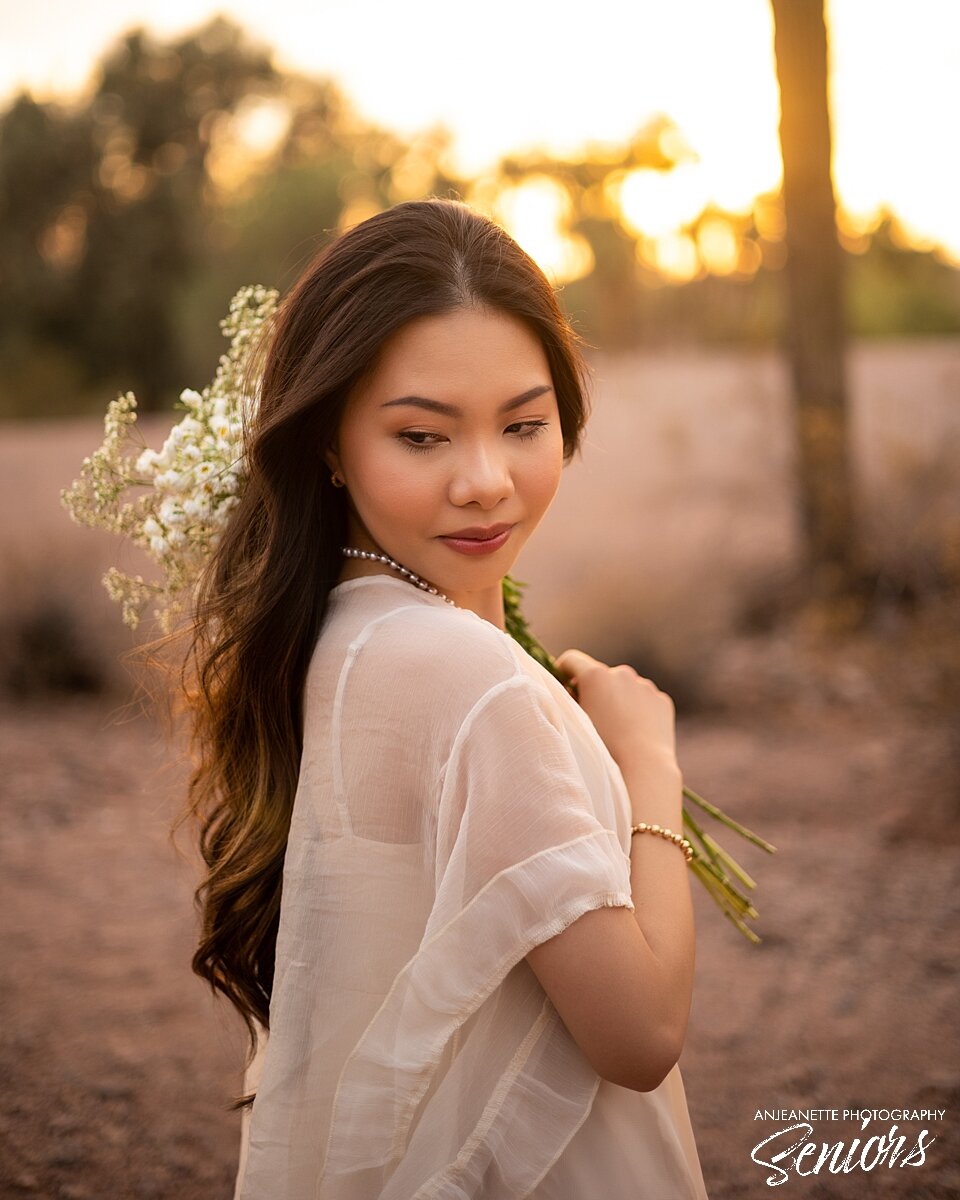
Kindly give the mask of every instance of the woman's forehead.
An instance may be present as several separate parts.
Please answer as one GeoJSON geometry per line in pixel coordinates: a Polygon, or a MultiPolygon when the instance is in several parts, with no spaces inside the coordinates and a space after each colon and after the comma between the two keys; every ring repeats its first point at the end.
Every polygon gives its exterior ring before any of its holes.
{"type": "Polygon", "coordinates": [[[397,330],[384,344],[370,372],[361,383],[360,393],[376,396],[381,402],[410,394],[456,404],[458,395],[465,399],[479,392],[486,395],[507,389],[497,402],[507,400],[524,390],[551,382],[547,356],[537,336],[519,319],[506,313],[460,309],[447,313],[417,318],[397,330]]]}

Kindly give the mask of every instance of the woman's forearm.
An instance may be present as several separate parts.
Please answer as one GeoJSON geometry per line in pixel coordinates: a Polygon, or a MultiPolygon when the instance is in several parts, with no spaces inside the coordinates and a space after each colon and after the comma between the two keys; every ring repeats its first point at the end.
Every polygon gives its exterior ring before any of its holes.
{"type": "MultiPolygon", "coordinates": [[[[674,1061],[678,1057],[684,1040],[692,995],[695,955],[695,928],[688,865],[677,845],[652,833],[636,833],[631,840],[631,890],[636,916],[646,947],[643,966],[645,978],[649,980],[649,1015],[664,1034],[667,1046],[675,1048],[674,1061]]],[[[653,767],[648,763],[621,769],[633,809],[633,822],[657,823],[676,832],[682,832],[682,775],[678,767],[669,765],[653,767]]]]}

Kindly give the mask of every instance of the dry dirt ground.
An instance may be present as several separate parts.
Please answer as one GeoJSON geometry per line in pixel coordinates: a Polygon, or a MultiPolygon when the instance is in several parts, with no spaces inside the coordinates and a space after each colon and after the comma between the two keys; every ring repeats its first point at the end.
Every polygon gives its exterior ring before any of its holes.
{"type": "MultiPolygon", "coordinates": [[[[739,690],[741,702],[680,716],[678,744],[687,782],[774,842],[776,857],[745,846],[739,859],[758,881],[760,947],[749,946],[694,885],[699,936],[695,998],[681,1067],[711,1200],[768,1196],[767,1171],[750,1159],[753,1147],[785,1124],[756,1118],[757,1109],[945,1109],[943,1120],[898,1122],[911,1147],[922,1127],[929,1130],[923,1165],[790,1177],[780,1195],[796,1198],[879,1196],[939,1200],[960,1195],[960,1059],[957,1033],[960,758],[955,707],[932,699],[931,679],[896,655],[804,655],[772,634],[732,648],[713,684],[727,697],[739,690]]],[[[224,1105],[238,1084],[241,1041],[237,1024],[190,973],[193,868],[173,853],[166,836],[183,777],[155,724],[141,716],[121,722],[101,700],[63,701],[0,710],[3,809],[0,867],[5,934],[0,1047],[0,1196],[17,1197],[215,1200],[231,1196],[239,1120],[224,1105]]],[[[815,1123],[810,1139],[819,1144],[888,1132],[893,1121],[879,1118],[866,1127],[844,1121],[815,1123]]]]}
{"type": "MultiPolygon", "coordinates": [[[[517,577],[531,582],[526,615],[552,651],[574,643],[609,661],[629,660],[677,699],[680,760],[688,783],[777,845],[773,858],[745,845],[738,857],[758,881],[760,947],[749,946],[697,889],[698,953],[694,1002],[681,1066],[710,1197],[721,1200],[771,1194],[750,1150],[783,1125],[755,1117],[759,1109],[923,1108],[945,1110],[923,1165],[791,1177],[777,1196],[936,1200],[960,1195],[960,1056],[957,1043],[960,786],[960,637],[956,599],[914,638],[894,572],[883,583],[891,601],[866,638],[813,648],[794,632],[742,637],[742,613],[758,584],[795,560],[798,544],[787,371],[776,353],[726,352],[598,356],[596,404],[583,457],[570,465],[556,502],[518,564],[517,577]]],[[[0,990],[0,1197],[229,1200],[240,1122],[225,1106],[239,1086],[243,1044],[238,1024],[192,975],[194,870],[167,842],[184,775],[155,724],[143,717],[119,722],[105,699],[54,699],[42,689],[126,682],[116,663],[129,640],[98,580],[110,563],[141,569],[108,534],[71,525],[57,497],[101,439],[101,419],[0,425],[0,698],[0,990]]],[[[923,586],[943,568],[960,577],[960,348],[954,338],[854,346],[850,359],[853,460],[865,542],[878,563],[923,586]]],[[[817,1144],[888,1132],[891,1122],[877,1119],[864,1132],[849,1122],[817,1122],[810,1135],[817,1144]]],[[[144,421],[148,444],[159,446],[170,418],[144,421]]],[[[923,1123],[899,1122],[912,1144],[923,1123]]]]}

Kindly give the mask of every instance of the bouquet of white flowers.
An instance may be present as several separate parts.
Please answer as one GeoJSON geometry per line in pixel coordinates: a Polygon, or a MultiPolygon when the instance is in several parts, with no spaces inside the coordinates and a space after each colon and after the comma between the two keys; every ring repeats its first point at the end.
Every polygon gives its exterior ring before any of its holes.
{"type": "MultiPolygon", "coordinates": [[[[103,445],[82,462],[81,475],[60,494],[74,521],[127,536],[156,562],[162,578],[154,583],[111,567],[102,580],[110,596],[121,604],[124,623],[135,629],[152,601],[160,628],[169,633],[188,606],[203,568],[239,498],[246,477],[244,437],[258,400],[244,391],[249,358],[264,321],[276,310],[278,292],[258,286],[243,287],[231,301],[228,316],[219,324],[231,346],[221,358],[213,382],[201,392],[184,389],[177,405],[186,414],[174,425],[159,452],[147,447],[138,435],[135,396],[129,391],[109,403],[105,419],[103,445]]],[[[701,827],[685,805],[682,819],[694,850],[689,865],[728,918],[754,943],[761,940],[744,921],[759,914],[733,881],[751,890],[756,882],[701,827]]],[[[507,632],[545,667],[560,679],[554,660],[528,629],[520,608],[522,583],[506,575],[502,583],[507,632]]],[[[683,794],[692,805],[769,853],[775,848],[685,786],[683,794]]]]}
{"type": "Polygon", "coordinates": [[[81,476],[60,494],[75,521],[128,536],[158,564],[163,579],[155,583],[111,569],[102,580],[109,594],[122,605],[123,622],[136,629],[150,601],[163,630],[169,632],[184,609],[192,588],[236,503],[244,480],[244,431],[257,401],[242,391],[248,355],[262,323],[274,312],[278,297],[276,291],[248,286],[236,294],[220,327],[231,340],[229,350],[221,358],[213,382],[200,393],[188,388],[181,393],[178,405],[186,414],[171,430],[159,452],[147,447],[138,436],[135,396],[129,391],[109,403],[104,424],[105,438],[100,448],[83,460],[81,476]],[[143,489],[133,500],[127,498],[135,489],[143,489]]]}

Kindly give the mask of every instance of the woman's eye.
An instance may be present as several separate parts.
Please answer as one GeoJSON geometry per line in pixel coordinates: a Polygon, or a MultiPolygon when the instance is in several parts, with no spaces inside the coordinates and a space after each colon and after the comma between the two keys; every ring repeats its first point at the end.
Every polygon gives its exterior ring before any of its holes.
{"type": "Polygon", "coordinates": [[[545,420],[530,420],[515,423],[508,427],[509,430],[518,429],[527,426],[526,432],[522,432],[518,434],[520,440],[525,440],[537,436],[549,423],[545,420]]]}
{"type": "Polygon", "coordinates": [[[433,448],[436,443],[407,439],[424,439],[440,436],[424,431],[407,431],[397,435],[405,447],[413,452],[421,452],[428,451],[433,448]]]}

